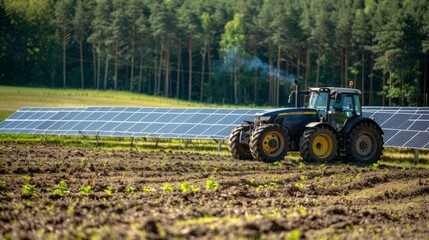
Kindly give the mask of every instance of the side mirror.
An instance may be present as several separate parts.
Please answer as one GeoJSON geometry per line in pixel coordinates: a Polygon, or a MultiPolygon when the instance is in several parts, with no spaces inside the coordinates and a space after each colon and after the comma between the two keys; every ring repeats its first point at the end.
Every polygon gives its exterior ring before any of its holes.
{"type": "Polygon", "coordinates": [[[337,103],[341,103],[342,94],[340,93],[336,93],[335,96],[335,102],[337,103]]]}

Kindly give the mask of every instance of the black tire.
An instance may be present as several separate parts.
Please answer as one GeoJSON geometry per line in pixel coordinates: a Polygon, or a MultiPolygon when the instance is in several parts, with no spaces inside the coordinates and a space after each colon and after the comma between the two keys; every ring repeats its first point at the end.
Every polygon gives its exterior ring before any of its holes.
{"type": "Polygon", "coordinates": [[[338,139],[336,133],[330,128],[326,126],[316,126],[316,127],[308,129],[304,132],[302,137],[300,141],[300,155],[305,163],[310,164],[315,164],[330,163],[337,156],[338,148],[338,139]]]}
{"type": "Polygon", "coordinates": [[[382,134],[378,127],[373,124],[374,123],[365,122],[359,124],[354,127],[350,133],[347,138],[347,145],[346,150],[347,156],[347,160],[358,165],[370,165],[377,162],[380,158],[384,149],[383,145],[384,143],[382,134]]]}
{"type": "Polygon", "coordinates": [[[268,163],[271,163],[282,160],[287,153],[289,146],[289,135],[287,130],[283,129],[281,125],[270,123],[272,124],[265,124],[260,126],[255,130],[250,139],[250,150],[252,155],[254,159],[268,163]]]}
{"type": "Polygon", "coordinates": [[[239,126],[238,126],[231,131],[228,141],[228,147],[234,159],[245,160],[250,160],[254,159],[250,151],[249,144],[241,143],[240,142],[240,132],[244,132],[245,133],[249,131],[251,126],[247,124],[243,124],[239,126]]]}

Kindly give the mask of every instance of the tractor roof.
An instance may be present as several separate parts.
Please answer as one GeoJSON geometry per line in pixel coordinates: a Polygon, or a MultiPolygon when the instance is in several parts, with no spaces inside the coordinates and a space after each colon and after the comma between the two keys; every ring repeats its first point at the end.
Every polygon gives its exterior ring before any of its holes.
{"type": "Polygon", "coordinates": [[[316,87],[314,88],[313,88],[308,89],[312,92],[329,92],[330,94],[335,93],[355,94],[361,94],[361,91],[358,89],[349,88],[331,87],[316,87]]]}

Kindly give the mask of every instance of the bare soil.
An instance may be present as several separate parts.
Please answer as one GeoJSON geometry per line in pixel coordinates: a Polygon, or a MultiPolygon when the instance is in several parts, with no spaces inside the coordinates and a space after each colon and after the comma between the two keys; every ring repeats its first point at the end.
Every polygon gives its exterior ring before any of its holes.
{"type": "Polygon", "coordinates": [[[224,155],[164,151],[143,151],[135,148],[117,150],[98,148],[84,148],[66,147],[54,144],[1,142],[0,147],[0,236],[7,239],[83,239],[96,238],[199,239],[250,239],[321,239],[374,239],[427,239],[429,235],[429,170],[415,167],[400,168],[383,165],[364,167],[346,165],[316,166],[304,165],[295,160],[285,159],[280,163],[268,164],[252,161],[240,161],[224,155]],[[213,180],[212,189],[207,189],[207,180],[213,180]],[[58,187],[61,181],[67,185],[62,188],[58,187]]]}

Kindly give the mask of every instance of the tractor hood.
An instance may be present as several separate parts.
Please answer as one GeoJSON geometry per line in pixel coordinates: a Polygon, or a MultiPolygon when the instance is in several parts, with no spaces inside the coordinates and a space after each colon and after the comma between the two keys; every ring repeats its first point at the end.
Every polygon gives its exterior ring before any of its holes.
{"type": "Polygon", "coordinates": [[[277,117],[281,116],[294,115],[305,115],[309,114],[312,115],[317,114],[317,110],[316,109],[306,108],[285,108],[281,109],[275,109],[262,112],[258,113],[255,114],[255,122],[264,121],[269,121],[267,122],[274,121],[277,117]]]}

